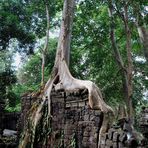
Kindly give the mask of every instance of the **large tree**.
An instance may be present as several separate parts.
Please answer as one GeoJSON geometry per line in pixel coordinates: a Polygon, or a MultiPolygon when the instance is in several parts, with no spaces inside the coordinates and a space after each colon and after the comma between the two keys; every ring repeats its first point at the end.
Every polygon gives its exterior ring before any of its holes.
{"type": "Polygon", "coordinates": [[[128,112],[128,117],[131,118],[133,117],[133,106],[132,101],[133,89],[132,82],[133,76],[132,71],[133,73],[132,53],[131,35],[131,31],[129,27],[129,23],[128,8],[128,2],[123,2],[123,5],[122,12],[119,12],[117,9],[117,12],[119,16],[123,22],[125,35],[126,37],[126,44],[125,48],[126,52],[127,64],[124,62],[119,49],[119,46],[117,45],[115,31],[115,23],[113,14],[115,9],[114,4],[117,8],[117,4],[112,2],[112,0],[110,0],[108,1],[109,5],[109,10],[110,22],[110,38],[114,54],[116,61],[121,71],[122,79],[123,89],[124,95],[124,99],[126,103],[128,112]]]}
{"type": "MultiPolygon", "coordinates": [[[[124,100],[125,100],[128,112],[128,116],[133,119],[133,101],[135,101],[135,95],[133,98],[133,94],[135,93],[136,84],[133,88],[134,81],[138,81],[135,78],[137,74],[137,71],[141,73],[142,72],[138,70],[139,68],[136,63],[137,63],[136,59],[139,55],[137,53],[137,46],[139,51],[140,47],[136,30],[137,29],[139,34],[145,57],[146,59],[147,53],[147,31],[146,27],[145,20],[146,13],[144,11],[146,2],[136,1],[115,1],[109,0],[108,3],[109,7],[110,27],[110,39],[112,46],[113,51],[115,58],[115,60],[119,68],[120,73],[122,77],[123,93],[124,100]],[[140,15],[143,13],[144,16],[140,15]],[[120,24],[119,26],[119,22],[120,20],[120,24]],[[119,35],[119,31],[121,32],[119,35]]],[[[146,73],[146,70],[145,72],[142,73],[146,73]]],[[[143,55],[142,58],[144,58],[143,55]]],[[[141,64],[142,66],[142,61],[141,64]]]]}
{"type": "MultiPolygon", "coordinates": [[[[70,45],[71,37],[72,25],[74,13],[75,0],[65,0],[64,2],[62,18],[60,34],[59,38],[54,67],[52,73],[51,77],[46,84],[42,94],[41,93],[42,99],[42,100],[35,110],[33,110],[30,113],[29,119],[31,123],[32,127],[32,129],[31,130],[29,126],[28,129],[24,131],[23,139],[20,143],[19,147],[23,147],[25,148],[29,143],[29,138],[31,138],[31,146],[29,147],[33,147],[35,138],[37,124],[38,124],[41,118],[42,114],[42,109],[47,100],[48,102],[48,120],[51,116],[51,111],[50,113],[51,108],[51,104],[50,99],[51,91],[54,87],[55,90],[61,89],[61,88],[67,91],[71,90],[80,89],[88,89],[88,99],[89,105],[92,109],[96,109],[100,110],[104,113],[103,126],[101,127],[100,134],[100,138],[99,138],[101,141],[101,136],[106,132],[108,124],[110,124],[109,121],[109,115],[110,117],[113,111],[112,110],[104,101],[100,90],[93,82],[89,81],[82,80],[76,79],[71,75],[69,70],[68,67],[69,63],[70,45]]],[[[49,123],[46,124],[49,126],[49,123]]]]}

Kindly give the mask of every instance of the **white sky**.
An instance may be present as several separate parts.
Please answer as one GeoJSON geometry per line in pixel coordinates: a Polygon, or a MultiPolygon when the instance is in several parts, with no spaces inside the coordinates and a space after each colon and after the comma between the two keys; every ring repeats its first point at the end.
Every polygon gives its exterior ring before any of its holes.
{"type": "MultiPolygon", "coordinates": [[[[16,70],[20,68],[22,65],[21,59],[21,55],[17,52],[14,57],[14,64],[12,65],[14,65],[16,70]]],[[[57,29],[53,31],[50,31],[49,36],[51,38],[55,38],[59,36],[59,29],[57,29]]],[[[38,43],[36,44],[40,44],[39,45],[44,43],[44,40],[42,39],[37,41],[38,43]],[[42,40],[42,41],[41,42],[41,40],[42,40]]]]}

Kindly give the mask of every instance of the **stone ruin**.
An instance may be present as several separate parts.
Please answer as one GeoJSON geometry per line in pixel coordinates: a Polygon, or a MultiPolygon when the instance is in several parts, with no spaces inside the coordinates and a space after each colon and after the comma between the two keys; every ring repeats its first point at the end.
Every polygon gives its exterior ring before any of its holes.
{"type": "Polygon", "coordinates": [[[0,101],[0,148],[16,148],[17,146],[17,124],[18,120],[20,117],[20,113],[9,113],[5,112],[4,107],[5,109],[5,105],[4,101],[0,101]]]}
{"type": "Polygon", "coordinates": [[[141,132],[144,136],[145,137],[144,144],[145,145],[147,145],[148,147],[148,107],[143,107],[141,113],[141,114],[140,118],[141,116],[139,124],[141,132]]]}
{"type": "Polygon", "coordinates": [[[4,112],[4,108],[5,106],[3,101],[0,101],[0,135],[2,135],[3,131],[3,124],[4,112]]]}
{"type": "MultiPolygon", "coordinates": [[[[88,105],[88,92],[85,88],[84,90],[77,90],[69,92],[70,91],[66,92],[62,90],[58,91],[52,91],[51,96],[51,110],[52,118],[51,122],[52,136],[53,134],[55,140],[54,141],[50,141],[48,146],[47,148],[53,147],[72,148],[76,147],[77,148],[98,148],[99,136],[99,132],[102,124],[103,116],[102,112],[98,110],[92,110],[88,105]]],[[[108,131],[102,138],[100,148],[132,148],[136,147],[145,148],[147,147],[146,143],[140,146],[137,142],[134,137],[132,137],[129,133],[129,123],[128,119],[124,118],[117,123],[117,124],[112,126],[108,131]]],[[[29,110],[33,103],[37,98],[28,95],[22,97],[22,104],[21,125],[20,129],[22,129],[25,124],[27,117],[27,111],[29,110]]],[[[36,147],[36,148],[40,148],[39,143],[36,147]]],[[[143,127],[147,128],[145,125],[143,127]]]]}
{"type": "MultiPolygon", "coordinates": [[[[101,127],[102,121],[102,117],[103,117],[101,112],[97,110],[93,110],[88,107],[88,93],[85,89],[80,91],[70,92],[58,92],[58,95],[56,92],[52,93],[51,101],[52,105],[52,113],[51,113],[53,117],[52,120],[52,124],[51,126],[53,130],[56,134],[55,136],[58,135],[63,134],[63,146],[66,147],[71,146],[75,144],[76,147],[89,147],[87,148],[97,147],[99,139],[99,131],[101,127]]],[[[57,146],[58,143],[53,144],[57,146]]],[[[59,138],[61,137],[56,136],[59,138]]]]}
{"type": "MultiPolygon", "coordinates": [[[[84,147],[93,148],[97,147],[99,138],[99,132],[102,122],[102,120],[103,116],[101,112],[97,110],[93,110],[88,107],[88,94],[87,90],[80,90],[72,92],[56,91],[52,91],[51,100],[51,108],[52,119],[51,123],[52,133],[54,133],[54,136],[56,140],[54,142],[53,141],[51,146],[58,147],[62,140],[62,147],[66,148],[67,147],[77,147],[82,148],[84,147]]],[[[22,101],[23,101],[22,105],[23,109],[22,116],[23,126],[25,123],[26,118],[27,114],[26,113],[27,109],[31,107],[31,100],[32,98],[29,96],[25,96],[22,101]]],[[[34,101],[36,99],[34,98],[33,98],[34,101]]]]}
{"type": "MultiPolygon", "coordinates": [[[[99,137],[99,133],[102,123],[103,118],[103,114],[98,110],[92,110],[88,105],[88,93],[86,89],[83,90],[77,90],[70,92],[66,92],[62,90],[60,91],[52,91],[51,98],[51,112],[52,116],[51,125],[52,132],[55,139],[56,140],[48,142],[50,143],[48,148],[53,147],[72,148],[76,147],[77,148],[98,148],[99,137]]],[[[143,108],[141,113],[140,124],[139,122],[141,131],[145,137],[143,142],[140,147],[133,137],[129,141],[128,127],[128,120],[124,119],[120,120],[117,124],[112,126],[108,131],[102,138],[100,148],[126,148],[130,147],[133,148],[135,147],[144,148],[148,147],[148,142],[147,136],[148,138],[148,108],[143,108]]],[[[22,96],[22,111],[20,117],[18,129],[18,139],[19,139],[23,128],[25,125],[27,120],[28,112],[32,105],[37,99],[30,94],[22,96]]],[[[16,140],[12,138],[8,140],[4,139],[8,144],[3,143],[0,138],[0,148],[10,147],[12,148],[16,148],[16,141],[10,144],[10,141],[16,140]]],[[[1,131],[5,128],[4,125],[4,107],[2,102],[0,108],[0,127],[1,131]]],[[[7,125],[13,123],[12,129],[16,129],[14,127],[14,121],[11,115],[6,115],[8,116],[5,120],[6,123],[5,126],[10,127],[10,125],[7,125]],[[13,120],[13,122],[8,120],[10,116],[11,116],[10,120],[13,120]]],[[[13,114],[14,117],[18,119],[19,114],[15,115],[13,114]]],[[[34,148],[40,148],[39,144],[38,146],[34,148]]]]}
{"type": "Polygon", "coordinates": [[[132,126],[131,128],[130,123],[128,119],[126,118],[125,118],[118,120],[118,123],[117,123],[111,127],[108,131],[103,137],[101,141],[101,148],[137,148],[139,145],[138,140],[136,136],[137,136],[133,131],[132,126]]]}

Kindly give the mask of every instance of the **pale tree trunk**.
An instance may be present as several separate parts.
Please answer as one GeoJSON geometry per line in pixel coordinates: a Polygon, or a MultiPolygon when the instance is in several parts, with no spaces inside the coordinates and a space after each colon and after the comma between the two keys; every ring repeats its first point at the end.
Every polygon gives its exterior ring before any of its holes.
{"type": "Polygon", "coordinates": [[[45,2],[46,12],[47,26],[46,33],[46,37],[44,46],[42,50],[42,65],[41,72],[42,70],[41,75],[42,75],[41,82],[41,86],[45,85],[44,84],[44,78],[45,64],[45,57],[48,47],[49,35],[50,23],[49,10],[48,6],[49,8],[47,0],[45,2]]]}
{"type": "Polygon", "coordinates": [[[57,62],[60,56],[65,60],[68,66],[69,66],[70,56],[70,46],[71,40],[72,26],[73,22],[74,12],[75,1],[73,0],[65,0],[63,8],[62,19],[60,33],[59,37],[57,50],[55,63],[57,62]]]}
{"type": "Polygon", "coordinates": [[[133,114],[132,101],[132,76],[133,78],[132,73],[133,67],[132,63],[131,46],[131,34],[128,26],[128,22],[127,7],[124,8],[125,13],[123,19],[125,28],[126,38],[126,42],[127,60],[127,65],[126,67],[123,61],[122,57],[119,51],[116,41],[115,33],[114,28],[114,24],[115,26],[113,19],[114,21],[113,15],[113,11],[114,9],[112,0],[109,0],[108,3],[109,3],[109,7],[108,12],[109,10],[110,24],[110,37],[112,45],[113,50],[114,52],[115,58],[119,68],[121,69],[122,78],[123,88],[124,96],[124,100],[125,100],[128,112],[128,117],[131,118],[132,118],[133,114]]]}

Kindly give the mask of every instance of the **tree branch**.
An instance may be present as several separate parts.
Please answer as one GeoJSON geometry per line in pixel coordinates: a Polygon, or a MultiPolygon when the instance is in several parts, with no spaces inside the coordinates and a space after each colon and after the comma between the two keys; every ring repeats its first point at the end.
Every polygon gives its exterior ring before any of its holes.
{"type": "Polygon", "coordinates": [[[108,9],[110,20],[110,37],[112,45],[112,49],[113,48],[116,60],[120,68],[122,68],[123,71],[126,71],[126,67],[125,69],[124,64],[120,53],[117,45],[116,42],[114,29],[113,14],[113,9],[112,0],[109,0],[109,9],[108,9]]]}
{"type": "Polygon", "coordinates": [[[47,1],[47,0],[45,2],[46,12],[47,26],[46,33],[46,37],[44,47],[42,50],[42,73],[41,86],[45,85],[44,84],[44,77],[45,63],[45,55],[48,47],[49,35],[50,24],[49,20],[50,20],[49,14],[49,10],[48,6],[49,8],[47,1]]]}

